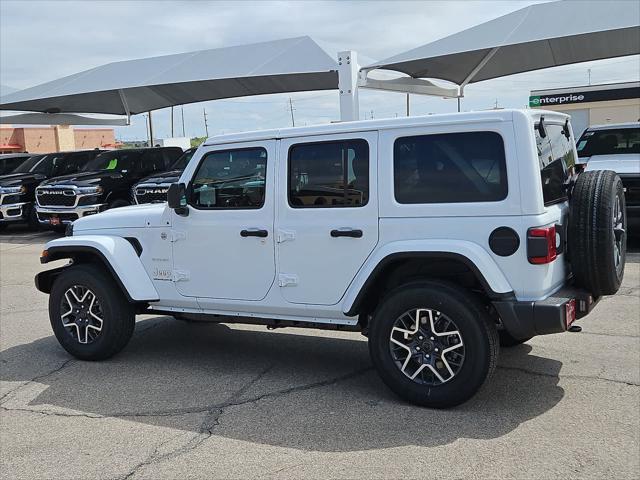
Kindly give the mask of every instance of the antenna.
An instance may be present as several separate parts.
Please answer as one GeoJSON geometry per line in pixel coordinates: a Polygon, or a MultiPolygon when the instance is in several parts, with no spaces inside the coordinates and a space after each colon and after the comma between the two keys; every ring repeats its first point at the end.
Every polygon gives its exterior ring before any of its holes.
{"type": "Polygon", "coordinates": [[[289,105],[291,117],[292,126],[295,127],[294,110],[294,108],[292,103],[292,99],[293,98],[289,97],[289,105]]]}

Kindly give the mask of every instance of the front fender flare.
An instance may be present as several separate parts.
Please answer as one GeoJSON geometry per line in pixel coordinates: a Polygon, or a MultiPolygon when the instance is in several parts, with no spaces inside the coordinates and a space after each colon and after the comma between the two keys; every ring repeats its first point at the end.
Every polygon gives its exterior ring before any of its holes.
{"type": "MultiPolygon", "coordinates": [[[[67,258],[73,258],[79,255],[93,255],[98,257],[105,265],[130,301],[137,302],[159,301],[159,296],[140,259],[133,245],[127,240],[121,237],[105,235],[79,235],[52,240],[45,245],[46,254],[41,259],[42,263],[67,258]]],[[[42,276],[49,273],[45,271],[36,276],[36,286],[40,291],[47,283],[42,276]]],[[[59,268],[49,271],[55,275],[59,273],[59,268]]]]}
{"type": "Polygon", "coordinates": [[[375,270],[390,260],[402,255],[410,256],[415,255],[422,255],[435,258],[449,258],[461,261],[467,265],[478,277],[490,294],[497,297],[511,295],[513,290],[500,268],[485,249],[473,242],[458,240],[431,239],[431,240],[397,241],[387,244],[373,253],[367,260],[354,279],[345,295],[342,306],[342,311],[347,315],[354,315],[353,308],[357,305],[360,295],[367,288],[367,282],[375,276],[375,270]]]}

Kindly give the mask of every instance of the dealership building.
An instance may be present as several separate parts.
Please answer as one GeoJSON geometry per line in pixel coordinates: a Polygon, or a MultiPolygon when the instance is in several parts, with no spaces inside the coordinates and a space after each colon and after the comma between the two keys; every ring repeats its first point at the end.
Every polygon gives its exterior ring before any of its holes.
{"type": "Polygon", "coordinates": [[[529,103],[530,108],[540,108],[570,114],[575,136],[578,137],[588,126],[615,123],[640,121],[640,82],[624,82],[626,83],[605,84],[546,90],[534,90],[530,92],[529,103]]]}
{"type": "Polygon", "coordinates": [[[63,125],[51,127],[46,126],[40,127],[14,127],[7,125],[0,127],[0,153],[15,153],[19,152],[42,153],[100,148],[114,148],[116,143],[113,128],[75,128],[71,126],[63,125]]]}

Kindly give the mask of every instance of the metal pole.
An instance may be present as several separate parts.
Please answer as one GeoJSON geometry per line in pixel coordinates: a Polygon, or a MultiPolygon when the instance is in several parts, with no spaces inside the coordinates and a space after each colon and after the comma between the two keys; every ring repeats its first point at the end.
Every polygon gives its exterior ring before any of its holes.
{"type": "Polygon", "coordinates": [[[204,107],[203,110],[204,122],[207,139],[209,136],[207,120],[207,117],[206,110],[204,107]]]}
{"type": "Polygon", "coordinates": [[[149,146],[152,147],[154,146],[153,125],[152,127],[152,113],[150,110],[148,113],[149,137],[149,146]]]}
{"type": "Polygon", "coordinates": [[[410,115],[410,96],[408,92],[406,95],[406,116],[409,117],[410,115]]]}
{"type": "Polygon", "coordinates": [[[338,53],[338,82],[340,106],[340,121],[353,121],[359,119],[358,77],[359,71],[359,67],[357,59],[357,53],[354,51],[343,51],[338,53]]]}
{"type": "Polygon", "coordinates": [[[289,102],[290,112],[291,116],[292,126],[295,127],[294,111],[291,97],[289,97],[289,102]]]}
{"type": "Polygon", "coordinates": [[[182,106],[181,105],[182,123],[182,136],[184,137],[186,136],[185,131],[184,114],[184,107],[182,106]]]}
{"type": "Polygon", "coordinates": [[[171,136],[173,139],[174,135],[174,108],[175,107],[171,106],[171,136]]]}

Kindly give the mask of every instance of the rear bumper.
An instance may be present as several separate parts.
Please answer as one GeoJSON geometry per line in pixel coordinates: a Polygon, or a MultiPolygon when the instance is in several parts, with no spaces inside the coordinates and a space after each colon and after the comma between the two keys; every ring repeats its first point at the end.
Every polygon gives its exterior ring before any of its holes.
{"type": "Polygon", "coordinates": [[[57,217],[61,224],[69,224],[76,220],[85,216],[96,214],[102,211],[106,206],[106,204],[93,204],[93,205],[74,207],[43,207],[37,206],[36,208],[38,220],[41,224],[50,225],[52,217],[57,217]]]}
{"type": "Polygon", "coordinates": [[[540,335],[559,333],[566,331],[573,321],[582,318],[591,312],[600,299],[583,290],[572,287],[565,287],[546,299],[537,301],[523,302],[514,300],[493,302],[504,327],[513,338],[522,339],[540,335]],[[572,302],[575,302],[575,318],[571,317],[572,302]]]}
{"type": "Polygon", "coordinates": [[[21,222],[26,220],[28,209],[30,202],[23,202],[19,203],[4,205],[0,205],[0,222],[4,223],[11,222],[21,222]]]}

